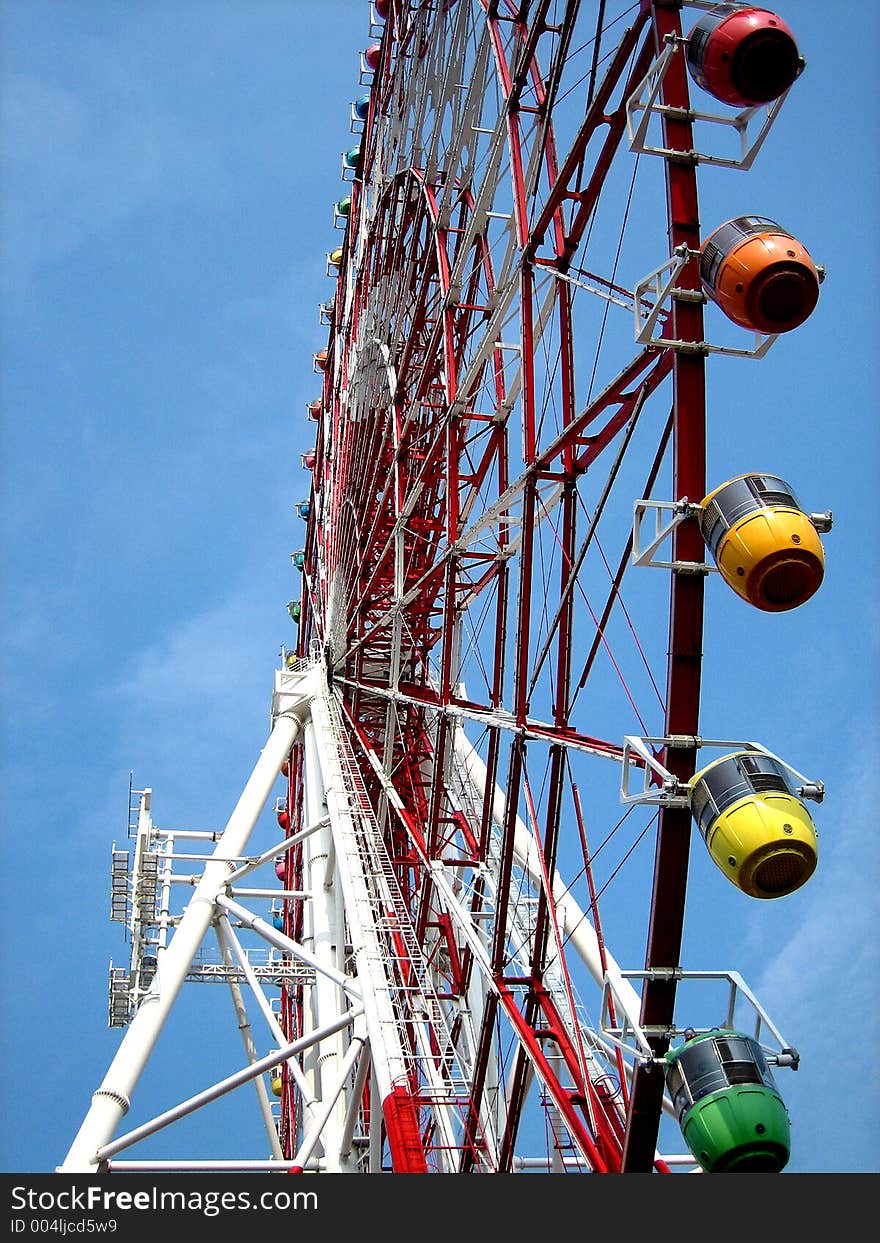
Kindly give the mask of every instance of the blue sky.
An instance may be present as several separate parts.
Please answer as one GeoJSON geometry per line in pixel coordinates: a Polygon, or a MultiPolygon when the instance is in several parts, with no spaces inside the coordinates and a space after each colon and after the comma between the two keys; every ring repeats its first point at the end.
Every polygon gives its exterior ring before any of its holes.
{"type": "MultiPolygon", "coordinates": [[[[331,206],[341,196],[340,155],[350,144],[349,103],[360,94],[356,60],[368,37],[368,5],[360,0],[200,0],[132,2],[0,0],[0,234],[2,621],[3,1061],[1,1170],[50,1171],[63,1157],[120,1037],[106,1027],[106,964],[125,957],[119,926],[108,923],[110,842],[125,838],[129,781],[154,788],[154,818],[164,827],[221,828],[265,740],[276,654],[294,638],[284,605],[297,589],[288,557],[303,537],[293,506],[308,487],[299,462],[312,437],[304,406],[319,391],[310,359],[326,341],[317,306],[331,294],[325,255],[337,242],[331,206]]],[[[721,902],[722,918],[742,921],[720,965],[740,969],[804,1060],[781,1084],[793,1119],[795,1172],[880,1170],[880,1095],[872,1058],[878,1041],[878,858],[873,771],[878,742],[877,369],[878,281],[878,12],[870,0],[835,5],[806,0],[784,7],[809,63],[752,174],[703,178],[703,220],[714,223],[749,210],[776,217],[803,240],[829,271],[815,315],[759,363],[711,361],[710,476],[767,468],[789,477],[808,509],[834,511],[823,591],[794,615],[755,616],[731,596],[713,601],[706,641],[706,686],[728,688],[703,706],[705,734],[760,739],[829,789],[817,817],[821,866],[809,887],[772,906],[721,902]]],[[[141,1090],[208,1082],[199,1065],[207,1040],[219,1040],[207,989],[188,988],[185,1036],[162,1045],[141,1090]]],[[[687,919],[696,926],[719,895],[692,885],[687,919]]],[[[228,1155],[248,1147],[230,1105],[228,1155]]]]}

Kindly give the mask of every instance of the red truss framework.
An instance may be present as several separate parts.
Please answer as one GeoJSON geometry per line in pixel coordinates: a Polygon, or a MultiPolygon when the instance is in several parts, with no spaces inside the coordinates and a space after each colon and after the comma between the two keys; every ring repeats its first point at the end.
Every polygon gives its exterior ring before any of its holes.
{"type": "MultiPolygon", "coordinates": [[[[630,188],[637,159],[627,148],[625,102],[682,22],[677,3],[590,6],[553,0],[405,4],[392,0],[371,89],[329,325],[307,534],[299,656],[322,652],[361,782],[381,831],[415,944],[428,967],[465,1069],[451,1159],[425,1082],[412,1075],[399,1114],[385,1117],[393,1169],[512,1170],[525,1127],[537,1125],[526,1103],[534,1081],[555,1169],[640,1170],[657,1167],[663,1076],[628,1066],[583,1016],[556,869],[574,856],[589,924],[605,954],[587,835],[605,828],[606,791],[616,793],[624,733],[698,735],[704,578],[672,572],[667,605],[657,607],[662,574],[644,588],[653,633],[638,632],[624,592],[635,495],[705,496],[704,354],[703,309],[695,261],[685,263],[664,332],[684,348],[633,343],[634,280],[681,246],[699,247],[696,167],[686,156],[640,161],[649,189],[630,188]],[[524,824],[537,846],[528,869],[518,846],[524,824]],[[482,785],[464,780],[473,753],[481,757],[482,785]],[[456,919],[438,882],[441,871],[458,898],[456,919]],[[481,939],[486,959],[461,925],[462,910],[481,939]]],[[[639,888],[627,899],[648,968],[680,962],[691,827],[687,810],[665,809],[643,843],[639,888]],[[644,861],[656,841],[652,878],[644,861]]],[[[693,151],[685,59],[678,56],[663,81],[664,147],[677,154],[693,151]]],[[[646,1025],[672,1022],[676,984],[652,982],[644,988],[640,1012],[646,1025]]],[[[675,530],[674,560],[701,563],[704,553],[695,522],[675,530]]],[[[292,832],[303,825],[303,771],[293,748],[288,813],[292,832]]],[[[282,1135],[292,1152],[297,1121],[296,1086],[286,1081],[282,1135]]],[[[661,758],[683,780],[694,772],[694,750],[679,749],[661,758]]],[[[410,938],[388,950],[403,988],[410,938]]],[[[291,993],[284,1001],[287,1031],[296,1031],[301,998],[291,993]]],[[[297,937],[303,913],[292,901],[286,926],[297,937]]],[[[302,887],[292,851],[288,887],[302,887]]]]}

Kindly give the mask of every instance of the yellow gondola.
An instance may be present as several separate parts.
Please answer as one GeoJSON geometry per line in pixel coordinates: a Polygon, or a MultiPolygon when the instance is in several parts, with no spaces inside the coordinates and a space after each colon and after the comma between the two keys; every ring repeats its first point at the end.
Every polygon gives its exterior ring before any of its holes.
{"type": "Polygon", "coordinates": [[[759,609],[769,612],[787,611],[801,605],[817,591],[824,578],[824,550],[818,531],[811,518],[800,506],[790,485],[778,476],[754,473],[739,476],[719,486],[703,500],[700,520],[701,532],[723,578],[738,595],[759,609]]]}
{"type": "Polygon", "coordinates": [[[763,752],[745,750],[724,756],[702,769],[691,780],[691,811],[715,864],[734,885],[753,898],[772,899],[786,896],[805,884],[816,868],[818,856],[817,831],[803,802],[793,791],[783,764],[763,752]]]}

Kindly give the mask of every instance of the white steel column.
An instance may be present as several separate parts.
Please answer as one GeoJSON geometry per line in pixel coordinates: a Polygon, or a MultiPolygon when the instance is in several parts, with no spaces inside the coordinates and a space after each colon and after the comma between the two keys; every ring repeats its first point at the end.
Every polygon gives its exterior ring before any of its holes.
{"type": "Polygon", "coordinates": [[[298,713],[306,701],[301,694],[281,694],[272,731],[197,887],[161,959],[150,990],[133,1019],[62,1165],[59,1171],[95,1173],[98,1149],[107,1144],[130,1105],[130,1098],[186,976],[195,955],[215,915],[215,900],[226,884],[233,867],[229,860],[240,857],[301,726],[298,713]]]}
{"type": "MultiPolygon", "coordinates": [[[[313,726],[310,719],[304,728],[303,743],[305,805],[307,822],[326,821],[303,843],[303,869],[305,886],[312,894],[306,909],[307,927],[311,935],[311,952],[322,967],[339,969],[336,939],[338,927],[337,891],[332,879],[331,865],[334,855],[334,845],[325,803],[324,784],[317,752],[313,726]]],[[[311,1050],[308,1060],[318,1100],[322,1102],[339,1078],[338,1066],[342,1056],[342,1032],[326,1040],[311,1050]]],[[[338,987],[329,975],[318,971],[311,992],[311,1005],[306,1007],[309,1019],[318,1029],[330,1021],[346,1003],[338,987]]],[[[340,1158],[346,1102],[337,1096],[330,1107],[323,1111],[326,1115],[320,1138],[328,1172],[341,1172],[343,1165],[340,1158]]]]}
{"type": "Polygon", "coordinates": [[[357,966],[357,979],[361,988],[370,1043],[374,1078],[378,1087],[380,1104],[389,1096],[395,1083],[405,1083],[408,1069],[399,1035],[399,1022],[392,1005],[387,971],[389,965],[375,917],[375,906],[370,888],[378,878],[366,876],[358,848],[354,817],[340,763],[333,723],[325,693],[320,690],[312,700],[310,718],[315,730],[317,751],[324,780],[324,793],[335,844],[337,865],[357,966]]]}
{"type": "MultiPolygon", "coordinates": [[[[252,1065],[258,1058],[252,1030],[241,990],[231,971],[234,965],[232,949],[228,939],[223,934],[218,920],[216,930],[222,958],[225,966],[230,972],[229,986],[238,1025],[248,1061],[252,1065]]],[[[259,1107],[267,1135],[271,1153],[274,1158],[282,1159],[283,1155],[269,1100],[264,1078],[261,1074],[253,1080],[259,1107]]]]}
{"type": "Polygon", "coordinates": [[[359,1056],[364,1056],[365,1034],[363,1020],[355,1023],[356,1028],[346,1054],[336,1072],[337,1076],[335,1083],[330,1080],[326,1066],[322,1068],[324,1079],[323,1097],[320,1111],[304,1136],[291,1164],[293,1168],[305,1166],[317,1144],[321,1142],[325,1151],[324,1172],[341,1172],[342,1168],[339,1159],[340,1143],[332,1152],[328,1152],[328,1133],[336,1139],[336,1127],[332,1119],[332,1115],[349,1085],[350,1076],[359,1056]]]}
{"type": "Polygon", "coordinates": [[[171,893],[174,844],[174,835],[170,833],[162,836],[163,854],[163,862],[161,880],[161,896],[159,912],[159,922],[157,956],[157,962],[161,959],[167,946],[170,923],[171,893]]]}
{"type": "MultiPolygon", "coordinates": [[[[228,944],[239,964],[276,1044],[280,1049],[288,1042],[279,1022],[269,1003],[243,948],[235,935],[227,916],[223,914],[216,921],[216,932],[222,944],[228,944]]],[[[303,1075],[296,1058],[289,1058],[287,1064],[290,1072],[300,1092],[304,1112],[311,1119],[315,1099],[311,1096],[310,1087],[303,1075]]]]}
{"type": "MultiPolygon", "coordinates": [[[[500,1141],[504,1133],[506,1118],[504,1092],[494,1045],[490,1050],[486,1069],[480,1120],[487,1149],[486,1163],[489,1169],[497,1169],[500,1141]]],[[[467,992],[467,1014],[463,1015],[463,1020],[472,1024],[473,1034],[470,1042],[469,1059],[473,1065],[476,1055],[476,1044],[475,1035],[483,1021],[490,992],[490,978],[483,969],[472,970],[467,992]]]]}

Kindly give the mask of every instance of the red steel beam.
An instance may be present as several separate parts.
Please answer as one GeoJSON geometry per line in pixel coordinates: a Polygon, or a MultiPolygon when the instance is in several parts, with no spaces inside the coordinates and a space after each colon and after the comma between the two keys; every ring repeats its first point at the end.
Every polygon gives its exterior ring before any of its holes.
{"type": "MultiPolygon", "coordinates": [[[[625,32],[598,91],[595,96],[577,133],[539,216],[530,231],[528,243],[528,253],[534,255],[540,246],[555,214],[572,192],[570,187],[580,179],[583,159],[592,136],[600,126],[607,123],[605,110],[626,66],[627,61],[637,45],[648,16],[643,6],[632,27],[625,32]]],[[[607,151],[603,157],[611,162],[607,151]]]]}
{"type": "MultiPolygon", "coordinates": [[[[677,968],[681,950],[692,821],[688,809],[660,808],[645,968],[677,968]]],[[[704,576],[673,571],[670,596],[669,651],[665,727],[667,734],[698,735],[702,647],[704,576]]],[[[705,495],[705,361],[702,352],[676,351],[674,365],[673,496],[701,497],[705,495]]],[[[622,1164],[624,1172],[648,1172],[653,1168],[665,1085],[661,1068],[643,1063],[634,1074],[622,1164]]],[[[670,253],[682,243],[698,251],[700,232],[695,164],[684,154],[667,159],[667,185],[670,253]]],[[[664,118],[665,147],[680,154],[694,150],[685,59],[682,51],[672,59],[662,87],[662,103],[681,111],[664,118]]],[[[642,992],[641,1023],[647,1026],[667,1026],[674,1021],[675,981],[648,979],[642,992]]],[[[699,343],[704,338],[702,300],[675,300],[673,330],[677,340],[699,343]]],[[[686,521],[674,533],[673,558],[683,562],[702,562],[705,552],[696,522],[686,521]]],[[[651,5],[658,54],[667,35],[681,38],[680,2],[651,5]]],[[[664,764],[683,782],[695,773],[695,749],[666,749],[664,764]]],[[[700,293],[698,262],[691,258],[679,277],[679,288],[700,293]]],[[[655,1056],[662,1057],[670,1044],[667,1038],[653,1038],[650,1043],[655,1056]]]]}

